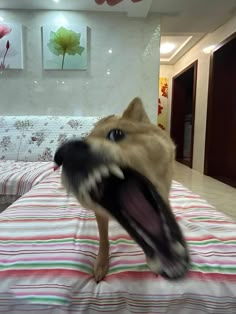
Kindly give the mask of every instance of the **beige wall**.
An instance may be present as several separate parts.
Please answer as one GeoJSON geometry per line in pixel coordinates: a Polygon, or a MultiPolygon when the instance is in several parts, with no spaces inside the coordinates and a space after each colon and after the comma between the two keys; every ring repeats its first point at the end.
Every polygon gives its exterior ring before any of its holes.
{"type": "Polygon", "coordinates": [[[172,65],[165,65],[161,64],[160,67],[160,78],[161,76],[171,78],[173,74],[173,72],[174,66],[172,65]]]}
{"type": "MultiPolygon", "coordinates": [[[[204,165],[205,141],[207,108],[208,86],[209,73],[210,55],[203,52],[202,49],[211,45],[217,45],[236,31],[236,16],[235,16],[225,24],[213,32],[206,36],[199,42],[176,63],[173,67],[172,77],[170,81],[172,81],[173,76],[174,76],[180,72],[185,68],[196,60],[198,60],[198,71],[196,97],[195,124],[195,129],[193,159],[193,168],[203,173],[204,165]]],[[[171,103],[171,85],[169,88],[169,103],[171,103]]],[[[169,116],[170,118],[171,105],[169,108],[169,116]]]]}

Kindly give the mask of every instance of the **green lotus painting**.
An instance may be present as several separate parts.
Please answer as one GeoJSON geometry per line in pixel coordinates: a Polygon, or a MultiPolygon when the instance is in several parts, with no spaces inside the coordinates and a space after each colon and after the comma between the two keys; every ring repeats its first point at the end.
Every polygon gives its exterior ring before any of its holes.
{"type": "Polygon", "coordinates": [[[42,28],[43,36],[43,59],[44,69],[49,70],[87,70],[87,29],[88,28],[74,25],[68,25],[66,26],[57,27],[53,26],[45,26],[42,28]]]}

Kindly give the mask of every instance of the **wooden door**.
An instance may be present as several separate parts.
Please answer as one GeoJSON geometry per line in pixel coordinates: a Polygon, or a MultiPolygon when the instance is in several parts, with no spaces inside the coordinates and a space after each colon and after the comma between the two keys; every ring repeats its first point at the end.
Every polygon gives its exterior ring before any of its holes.
{"type": "Polygon", "coordinates": [[[208,105],[206,137],[205,160],[205,174],[213,177],[232,186],[236,187],[236,33],[222,44],[215,50],[211,58],[208,105]]]}
{"type": "Polygon", "coordinates": [[[171,121],[171,129],[170,133],[172,138],[176,145],[176,160],[192,168],[193,151],[194,131],[195,107],[196,86],[197,72],[197,61],[196,61],[173,78],[172,89],[172,98],[171,121]],[[187,157],[186,155],[186,151],[188,151],[187,157]],[[190,147],[186,147],[187,144],[190,147]]]}

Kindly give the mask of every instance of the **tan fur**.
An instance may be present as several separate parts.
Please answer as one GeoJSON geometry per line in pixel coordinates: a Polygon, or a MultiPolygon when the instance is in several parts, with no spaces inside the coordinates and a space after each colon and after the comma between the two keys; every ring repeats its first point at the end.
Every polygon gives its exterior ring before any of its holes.
{"type": "Polygon", "coordinates": [[[175,155],[175,147],[172,141],[166,132],[163,131],[158,127],[152,124],[148,118],[144,109],[141,101],[139,98],[135,98],[130,104],[121,117],[111,116],[100,121],[98,123],[90,134],[87,140],[91,147],[109,160],[114,161],[121,166],[128,166],[138,171],[148,178],[156,187],[165,201],[168,202],[168,197],[171,183],[173,168],[173,163],[175,155]],[[106,135],[110,130],[117,128],[122,130],[127,134],[126,138],[122,141],[115,143],[107,141],[106,135]]]}
{"type": "MultiPolygon", "coordinates": [[[[99,121],[86,140],[92,150],[103,157],[103,160],[109,163],[113,162],[121,167],[129,167],[134,169],[149,179],[154,185],[159,192],[165,202],[169,203],[168,197],[172,178],[173,164],[175,153],[175,147],[169,136],[159,128],[151,123],[143,107],[142,101],[136,97],[129,105],[121,117],[111,116],[105,118],[99,121]],[[110,130],[117,128],[123,130],[126,135],[125,139],[118,142],[107,141],[106,136],[110,130]]],[[[77,195],[80,202],[84,207],[95,211],[97,220],[100,238],[100,243],[98,255],[94,270],[95,280],[99,281],[105,276],[109,266],[109,251],[108,228],[108,221],[109,217],[106,210],[102,208],[89,199],[83,199],[81,196],[77,195]]]]}
{"type": "MultiPolygon", "coordinates": [[[[168,203],[168,199],[172,176],[175,147],[167,134],[156,126],[150,123],[148,116],[144,110],[142,102],[139,98],[135,98],[129,105],[121,117],[110,116],[99,121],[87,139],[87,141],[93,149],[109,162],[114,161],[117,165],[130,167],[141,173],[149,179],[155,186],[164,200],[168,203]],[[122,130],[126,133],[126,138],[120,142],[114,143],[106,140],[106,136],[109,130],[117,128],[122,130]]],[[[105,276],[109,266],[109,252],[108,229],[108,219],[107,212],[101,208],[96,204],[92,202],[79,199],[83,206],[95,210],[100,236],[100,244],[99,251],[94,271],[96,281],[99,281],[105,276]]]]}

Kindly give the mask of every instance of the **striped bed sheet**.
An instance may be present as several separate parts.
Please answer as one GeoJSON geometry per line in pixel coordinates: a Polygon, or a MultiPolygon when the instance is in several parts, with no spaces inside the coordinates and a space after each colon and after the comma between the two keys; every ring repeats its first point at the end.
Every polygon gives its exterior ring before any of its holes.
{"type": "Polygon", "coordinates": [[[33,186],[37,184],[45,177],[50,174],[54,170],[54,166],[53,162],[30,162],[7,160],[0,160],[0,204],[11,203],[24,194],[30,190],[33,186]]]}
{"type": "Polygon", "coordinates": [[[236,225],[232,220],[216,210],[205,201],[178,183],[173,181],[170,197],[172,208],[189,244],[191,259],[191,268],[186,278],[176,281],[168,281],[150,272],[146,264],[143,252],[115,221],[110,221],[110,267],[109,272],[103,281],[96,285],[92,275],[93,267],[98,248],[98,234],[94,214],[82,208],[72,196],[67,196],[60,183],[60,170],[57,170],[20,198],[0,215],[0,313],[40,313],[53,314],[76,313],[150,313],[193,314],[197,313],[236,314],[236,225]]]}

